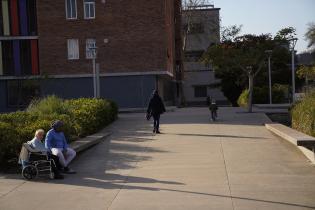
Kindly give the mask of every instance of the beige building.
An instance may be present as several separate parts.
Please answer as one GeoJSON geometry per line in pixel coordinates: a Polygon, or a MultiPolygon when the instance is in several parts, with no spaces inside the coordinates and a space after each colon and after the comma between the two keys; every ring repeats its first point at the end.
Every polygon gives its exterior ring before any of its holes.
{"type": "Polygon", "coordinates": [[[215,8],[214,5],[202,5],[204,6],[190,7],[183,10],[182,25],[184,31],[184,35],[183,39],[186,40],[184,66],[184,77],[183,88],[186,101],[188,105],[204,105],[208,96],[216,100],[218,104],[228,104],[227,100],[224,96],[220,89],[220,80],[216,79],[213,69],[209,66],[203,64],[200,60],[203,54],[211,44],[220,43],[220,8],[215,8]]]}

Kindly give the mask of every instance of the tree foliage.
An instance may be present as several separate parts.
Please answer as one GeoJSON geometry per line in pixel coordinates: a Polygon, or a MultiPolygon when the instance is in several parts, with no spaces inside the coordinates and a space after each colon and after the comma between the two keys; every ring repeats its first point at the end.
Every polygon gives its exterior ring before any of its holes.
{"type": "Polygon", "coordinates": [[[308,47],[315,47],[315,23],[309,23],[309,25],[306,33],[305,36],[308,41],[308,47]]]}
{"type": "Polygon", "coordinates": [[[315,66],[300,66],[297,72],[298,77],[301,78],[311,80],[315,80],[315,66]]]}
{"type": "Polygon", "coordinates": [[[289,40],[295,36],[295,29],[291,27],[280,30],[274,38],[271,34],[265,34],[257,35],[251,34],[239,35],[242,26],[231,26],[223,29],[221,43],[216,45],[210,46],[202,58],[204,62],[212,65],[218,78],[222,79],[222,90],[227,98],[231,101],[233,105],[237,105],[237,100],[241,92],[249,86],[250,95],[253,90],[253,79],[260,86],[266,85],[268,80],[267,67],[267,57],[266,50],[272,50],[272,57],[273,83],[289,84],[291,78],[290,75],[290,69],[288,65],[290,62],[290,53],[288,48],[289,40]]]}

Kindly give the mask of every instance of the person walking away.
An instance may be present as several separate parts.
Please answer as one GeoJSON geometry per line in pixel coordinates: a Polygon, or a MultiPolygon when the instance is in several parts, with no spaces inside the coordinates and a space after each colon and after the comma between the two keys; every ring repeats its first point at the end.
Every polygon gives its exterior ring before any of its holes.
{"type": "Polygon", "coordinates": [[[154,120],[154,126],[153,133],[157,133],[158,134],[160,133],[159,129],[160,121],[160,115],[164,113],[166,110],[163,102],[160,96],[159,95],[157,90],[154,90],[152,97],[150,99],[149,104],[147,109],[147,113],[148,115],[152,115],[154,120]]]}
{"type": "Polygon", "coordinates": [[[217,117],[217,113],[218,107],[215,101],[216,100],[212,100],[211,105],[210,103],[209,109],[211,113],[211,117],[214,122],[217,117]]]}
{"type": "Polygon", "coordinates": [[[65,136],[63,132],[63,122],[59,120],[54,121],[51,125],[52,129],[48,131],[46,137],[45,141],[45,145],[46,149],[52,153],[54,155],[58,156],[59,160],[60,163],[63,168],[63,172],[65,173],[72,174],[76,172],[74,171],[68,167],[69,163],[73,160],[76,155],[76,153],[73,149],[68,146],[65,136]]]}

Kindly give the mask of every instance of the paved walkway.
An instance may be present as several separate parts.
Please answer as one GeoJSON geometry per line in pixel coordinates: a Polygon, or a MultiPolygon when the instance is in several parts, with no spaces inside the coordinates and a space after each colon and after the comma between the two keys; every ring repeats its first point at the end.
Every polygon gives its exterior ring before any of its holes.
{"type": "Polygon", "coordinates": [[[221,108],[219,114],[219,121],[215,123],[209,122],[207,109],[201,108],[189,108],[166,114],[162,116],[162,135],[152,135],[152,130],[149,124],[144,119],[144,114],[126,114],[120,115],[120,119],[109,128],[114,132],[108,141],[103,142],[80,155],[72,165],[79,173],[75,175],[68,175],[65,180],[53,181],[42,179],[32,182],[27,182],[16,176],[0,176],[0,210],[69,210],[101,210],[105,209],[116,210],[168,209],[173,210],[211,210],[252,210],[256,209],[277,210],[315,209],[315,167],[310,165],[302,154],[291,145],[271,134],[262,124],[269,121],[262,113],[246,114],[241,109],[229,108],[221,108]]]}

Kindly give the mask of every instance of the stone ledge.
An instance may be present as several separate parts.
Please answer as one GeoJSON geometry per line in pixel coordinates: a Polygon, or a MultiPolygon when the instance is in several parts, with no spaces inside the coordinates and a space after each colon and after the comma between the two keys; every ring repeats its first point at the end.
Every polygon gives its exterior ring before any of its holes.
{"type": "Polygon", "coordinates": [[[91,135],[73,142],[70,143],[70,147],[72,148],[78,153],[88,149],[89,148],[99,143],[111,135],[111,133],[96,133],[98,134],[91,135]]]}
{"type": "MultiPolygon", "coordinates": [[[[125,108],[119,109],[119,113],[145,113],[147,111],[147,107],[143,108],[125,108]]],[[[174,112],[177,108],[176,106],[166,106],[166,112],[174,112]]]]}
{"type": "Polygon", "coordinates": [[[315,164],[315,155],[314,151],[315,145],[315,138],[300,132],[288,127],[281,124],[275,123],[273,124],[265,124],[265,127],[272,132],[296,146],[300,149],[305,156],[314,164],[315,164]],[[313,152],[311,149],[308,148],[313,148],[313,152]]]}

